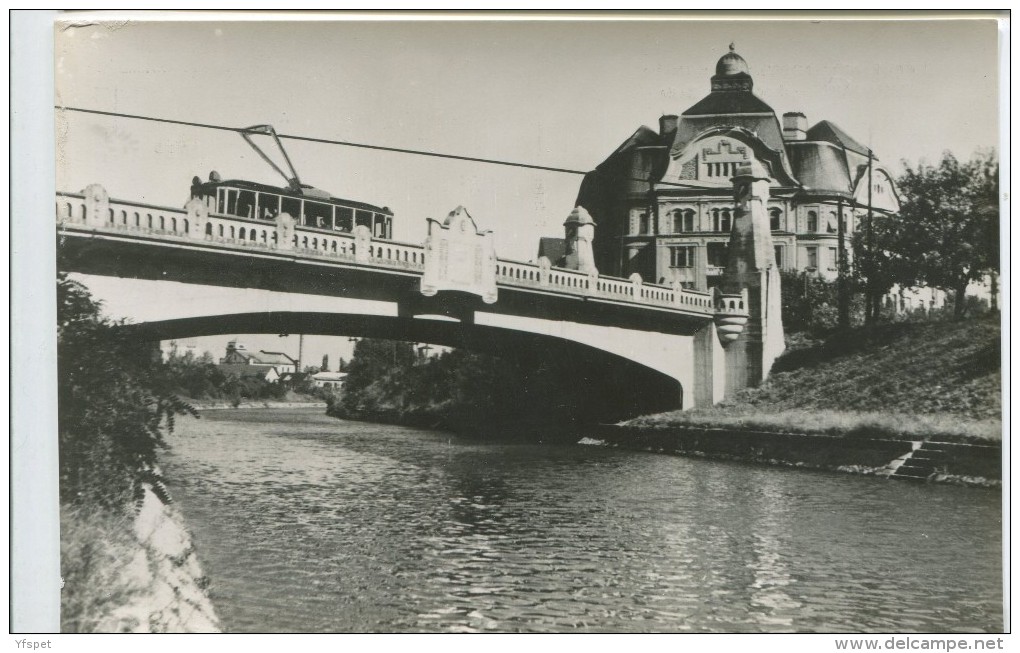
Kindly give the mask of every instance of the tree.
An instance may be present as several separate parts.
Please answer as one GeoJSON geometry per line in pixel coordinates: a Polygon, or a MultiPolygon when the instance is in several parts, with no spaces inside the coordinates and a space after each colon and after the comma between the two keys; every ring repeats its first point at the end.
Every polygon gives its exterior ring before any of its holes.
{"type": "Polygon", "coordinates": [[[343,403],[347,408],[354,409],[374,397],[395,397],[404,394],[399,390],[408,384],[409,370],[414,365],[414,352],[411,343],[363,338],[355,346],[352,358],[348,366],[348,376],[345,382],[343,403]]]}
{"type": "Polygon", "coordinates": [[[322,360],[320,371],[325,372],[329,372],[329,358],[328,354],[324,354],[322,360]]]}
{"type": "Polygon", "coordinates": [[[157,466],[157,450],[168,447],[164,436],[173,430],[175,415],[196,414],[193,408],[177,398],[158,354],[149,343],[139,342],[127,336],[118,324],[105,318],[85,287],[61,274],[58,278],[58,425],[60,492],[62,503],[92,506],[121,511],[141,497],[146,484],[163,500],[170,501],[157,466]]]}
{"type": "Polygon", "coordinates": [[[970,283],[998,273],[999,261],[998,160],[994,152],[979,152],[970,162],[962,163],[947,151],[937,166],[921,163],[916,168],[908,167],[898,182],[902,200],[899,218],[876,220],[874,228],[875,251],[872,259],[873,275],[880,277],[883,284],[899,283],[904,286],[927,285],[953,291],[955,298],[954,316],[962,317],[966,311],[965,292],[970,283]]]}

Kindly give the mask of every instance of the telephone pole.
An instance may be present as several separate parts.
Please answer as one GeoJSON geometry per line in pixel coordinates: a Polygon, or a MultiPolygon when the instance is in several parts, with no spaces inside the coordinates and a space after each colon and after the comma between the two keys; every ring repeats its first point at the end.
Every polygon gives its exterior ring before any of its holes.
{"type": "Polygon", "coordinates": [[[841,196],[838,201],[837,229],[838,239],[837,270],[838,316],[838,325],[840,329],[848,329],[850,324],[849,309],[849,301],[847,283],[847,266],[845,242],[845,230],[843,206],[843,200],[841,196]]]}
{"type": "Polygon", "coordinates": [[[865,260],[867,264],[863,271],[866,275],[865,296],[865,324],[871,324],[877,317],[877,302],[874,296],[874,282],[873,277],[874,267],[872,222],[873,218],[872,199],[873,185],[872,180],[873,152],[869,146],[868,151],[868,205],[865,236],[865,249],[866,253],[865,260]]]}

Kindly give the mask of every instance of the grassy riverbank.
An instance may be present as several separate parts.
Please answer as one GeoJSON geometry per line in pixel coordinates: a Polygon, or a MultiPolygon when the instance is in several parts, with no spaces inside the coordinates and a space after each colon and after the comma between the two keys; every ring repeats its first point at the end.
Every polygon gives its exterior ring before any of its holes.
{"type": "Polygon", "coordinates": [[[793,432],[850,437],[945,441],[995,444],[1001,441],[1001,327],[997,316],[964,321],[887,324],[859,328],[821,340],[793,340],[785,354],[776,363],[770,378],[758,388],[749,389],[713,408],[646,415],[630,421],[629,425],[658,428],[691,427],[793,432]]]}

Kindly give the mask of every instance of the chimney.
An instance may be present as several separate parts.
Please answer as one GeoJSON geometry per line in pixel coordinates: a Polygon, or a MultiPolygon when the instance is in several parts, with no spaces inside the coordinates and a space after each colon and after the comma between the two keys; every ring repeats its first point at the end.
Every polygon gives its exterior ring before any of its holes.
{"type": "Polygon", "coordinates": [[[802,141],[806,139],[807,125],[807,120],[805,114],[798,112],[788,112],[783,114],[783,136],[785,141],[802,141]]]}
{"type": "Polygon", "coordinates": [[[678,115],[662,115],[659,120],[660,130],[660,135],[664,135],[676,132],[678,121],[678,115]]]}

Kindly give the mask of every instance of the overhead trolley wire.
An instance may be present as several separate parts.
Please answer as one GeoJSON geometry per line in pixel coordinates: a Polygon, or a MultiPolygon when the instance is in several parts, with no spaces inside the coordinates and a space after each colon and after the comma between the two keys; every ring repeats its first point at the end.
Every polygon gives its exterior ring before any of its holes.
{"type": "MultiPolygon", "coordinates": [[[[590,173],[645,183],[651,183],[652,179],[617,175],[597,168],[589,171],[494,159],[475,157],[422,150],[410,149],[307,136],[287,134],[277,134],[278,138],[290,140],[358,148],[406,154],[528,169],[585,176],[590,173]]],[[[55,105],[56,110],[114,117],[215,130],[245,133],[249,129],[228,126],[125,113],[55,105]]],[[[655,184],[691,189],[691,185],[656,180],[655,184]]]]}

